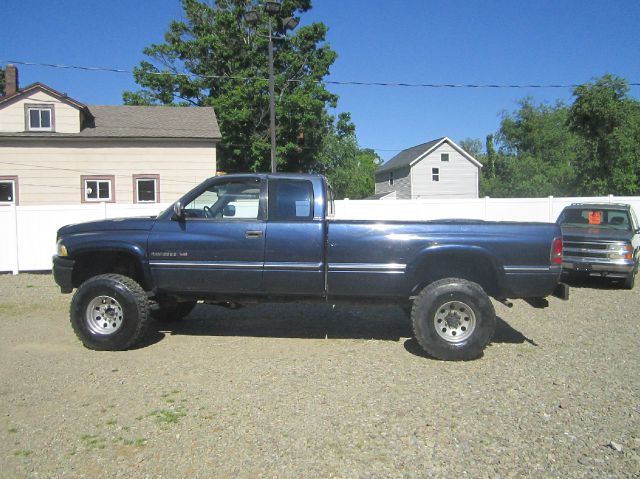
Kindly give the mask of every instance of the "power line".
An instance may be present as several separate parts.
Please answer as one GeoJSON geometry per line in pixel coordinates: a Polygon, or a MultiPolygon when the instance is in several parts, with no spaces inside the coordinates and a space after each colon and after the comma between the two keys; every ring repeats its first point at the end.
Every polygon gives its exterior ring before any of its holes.
{"type": "MultiPolygon", "coordinates": [[[[389,87],[428,88],[458,89],[559,89],[576,88],[582,84],[497,84],[493,83],[481,84],[459,83],[419,83],[397,82],[351,81],[328,80],[287,79],[288,83],[298,83],[309,82],[345,86],[366,86],[389,87]]],[[[71,69],[94,72],[124,73],[133,74],[133,70],[104,67],[98,67],[32,62],[12,60],[0,60],[0,63],[9,63],[27,66],[35,66],[64,69],[71,69]]],[[[148,74],[162,76],[171,76],[193,78],[250,81],[268,81],[268,78],[238,76],[216,75],[196,75],[188,73],[154,72],[144,72],[148,74]]],[[[629,82],[628,86],[640,86],[640,82],[629,82]]]]}

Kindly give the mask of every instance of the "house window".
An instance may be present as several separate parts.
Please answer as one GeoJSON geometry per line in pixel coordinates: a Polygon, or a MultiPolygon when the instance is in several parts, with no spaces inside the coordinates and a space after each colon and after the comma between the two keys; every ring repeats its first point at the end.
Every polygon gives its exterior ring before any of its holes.
{"type": "Polygon", "coordinates": [[[393,186],[394,182],[394,174],[393,172],[389,172],[389,185],[392,186],[393,186]]]}
{"type": "Polygon", "coordinates": [[[441,156],[441,161],[444,162],[449,162],[449,153],[442,153],[441,156]]]}
{"type": "Polygon", "coordinates": [[[159,175],[133,175],[133,189],[134,197],[133,199],[134,203],[155,203],[159,202],[159,186],[160,180],[159,175]]]}
{"type": "Polygon", "coordinates": [[[112,176],[81,176],[82,186],[82,202],[115,202],[114,186],[115,178],[112,176]]]}
{"type": "Polygon", "coordinates": [[[0,205],[13,205],[18,204],[17,197],[18,190],[17,185],[17,177],[13,176],[9,177],[3,176],[5,177],[0,177],[0,205]]]}
{"type": "Polygon", "coordinates": [[[437,182],[439,182],[440,177],[439,174],[439,168],[432,168],[432,181],[437,182]]]}
{"type": "Polygon", "coordinates": [[[53,105],[26,105],[26,116],[27,130],[32,131],[54,131],[53,124],[54,124],[53,105]]]}

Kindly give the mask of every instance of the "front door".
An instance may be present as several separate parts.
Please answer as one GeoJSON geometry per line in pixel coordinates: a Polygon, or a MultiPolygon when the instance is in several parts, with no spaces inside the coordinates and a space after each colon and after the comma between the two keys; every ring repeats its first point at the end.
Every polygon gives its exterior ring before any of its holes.
{"type": "Polygon", "coordinates": [[[177,292],[201,293],[208,295],[230,293],[251,294],[261,290],[264,259],[265,233],[264,214],[260,207],[260,199],[263,182],[254,178],[229,180],[220,177],[209,184],[185,205],[183,217],[157,222],[149,238],[149,258],[151,272],[155,283],[160,290],[177,292]]]}

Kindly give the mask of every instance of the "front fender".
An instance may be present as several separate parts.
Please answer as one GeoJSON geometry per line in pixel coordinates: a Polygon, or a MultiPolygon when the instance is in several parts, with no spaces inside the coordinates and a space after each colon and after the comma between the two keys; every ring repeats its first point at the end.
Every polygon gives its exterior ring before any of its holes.
{"type": "Polygon", "coordinates": [[[65,238],[63,243],[67,248],[69,255],[69,259],[75,259],[89,255],[95,255],[97,259],[101,254],[108,253],[121,253],[130,256],[138,265],[143,278],[144,284],[149,285],[153,284],[146,253],[144,248],[138,242],[107,239],[97,239],[93,238],[88,242],[86,238],[76,237],[65,238]]]}

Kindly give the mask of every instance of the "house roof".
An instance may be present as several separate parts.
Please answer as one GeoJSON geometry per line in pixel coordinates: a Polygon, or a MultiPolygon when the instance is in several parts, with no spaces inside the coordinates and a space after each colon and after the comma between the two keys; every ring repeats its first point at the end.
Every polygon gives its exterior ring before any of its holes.
{"type": "Polygon", "coordinates": [[[78,136],[85,137],[158,138],[194,138],[221,139],[221,134],[213,107],[137,106],[104,106],[90,105],[88,109],[93,119],[86,123],[78,136]]]}
{"type": "Polygon", "coordinates": [[[6,104],[27,97],[37,91],[42,91],[59,101],[71,105],[82,112],[82,130],[78,133],[36,132],[0,132],[0,137],[36,137],[59,138],[158,138],[177,139],[175,138],[221,140],[221,133],[213,107],[128,106],[112,106],[86,105],[40,82],[36,82],[10,95],[0,97],[0,109],[6,104]]]}
{"type": "Polygon", "coordinates": [[[380,173],[395,170],[404,167],[411,166],[442,144],[442,143],[447,142],[470,161],[478,167],[483,166],[473,157],[447,137],[442,137],[422,144],[411,147],[402,151],[378,168],[377,173],[380,173]]]}
{"type": "Polygon", "coordinates": [[[218,140],[222,137],[213,107],[181,107],[159,106],[105,106],[91,105],[85,107],[85,120],[82,130],[78,133],[34,132],[0,132],[0,137],[24,137],[29,138],[36,137],[59,138],[136,138],[201,139],[218,140]]]}
{"type": "Polygon", "coordinates": [[[80,110],[86,110],[87,106],[68,96],[64,93],[62,93],[40,82],[36,82],[10,95],[0,96],[0,106],[3,104],[15,99],[28,95],[37,90],[43,91],[60,101],[67,103],[74,106],[80,110]]]}

